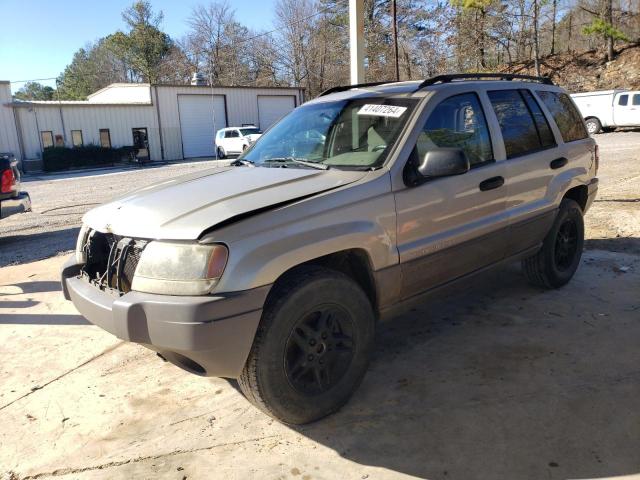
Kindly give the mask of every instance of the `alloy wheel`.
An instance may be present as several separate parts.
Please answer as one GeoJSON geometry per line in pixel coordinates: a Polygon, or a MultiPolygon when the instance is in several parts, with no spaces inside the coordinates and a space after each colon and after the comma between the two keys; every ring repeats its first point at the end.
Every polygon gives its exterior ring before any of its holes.
{"type": "Polygon", "coordinates": [[[337,305],[325,305],[319,307],[299,320],[290,334],[285,347],[284,366],[287,379],[293,388],[304,395],[317,395],[325,392],[337,384],[347,371],[353,358],[355,350],[354,327],[353,321],[348,313],[341,307],[337,305]]]}
{"type": "Polygon", "coordinates": [[[561,225],[556,236],[554,257],[556,266],[560,271],[567,270],[572,264],[577,253],[578,239],[578,229],[576,223],[573,219],[567,219],[561,225]]]}

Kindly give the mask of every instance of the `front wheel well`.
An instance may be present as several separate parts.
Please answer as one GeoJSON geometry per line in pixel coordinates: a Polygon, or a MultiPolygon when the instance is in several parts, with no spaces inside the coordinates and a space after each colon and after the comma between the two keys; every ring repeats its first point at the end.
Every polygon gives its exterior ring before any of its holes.
{"type": "Polygon", "coordinates": [[[588,187],[584,185],[580,185],[570,189],[564,194],[563,199],[568,198],[576,201],[581,208],[584,213],[586,206],[588,198],[588,187]]]}
{"type": "MultiPolygon", "coordinates": [[[[332,253],[324,256],[309,260],[293,267],[283,273],[275,282],[274,287],[294,270],[306,266],[319,266],[340,272],[348,276],[360,286],[369,299],[375,311],[377,308],[377,291],[373,271],[369,257],[366,251],[362,249],[349,249],[332,253]]],[[[273,287],[272,291],[277,290],[273,287]]]]}

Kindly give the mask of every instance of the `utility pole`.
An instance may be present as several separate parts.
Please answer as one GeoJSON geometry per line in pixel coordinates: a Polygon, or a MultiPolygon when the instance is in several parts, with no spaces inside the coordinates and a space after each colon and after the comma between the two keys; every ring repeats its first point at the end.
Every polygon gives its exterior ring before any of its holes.
{"type": "Polygon", "coordinates": [[[350,62],[351,84],[364,83],[364,0],[349,0],[349,20],[350,42],[350,62]]]}
{"type": "Polygon", "coordinates": [[[400,81],[398,46],[397,21],[397,17],[396,0],[392,0],[391,5],[392,11],[393,33],[394,53],[395,73],[395,77],[396,81],[400,81]]]}

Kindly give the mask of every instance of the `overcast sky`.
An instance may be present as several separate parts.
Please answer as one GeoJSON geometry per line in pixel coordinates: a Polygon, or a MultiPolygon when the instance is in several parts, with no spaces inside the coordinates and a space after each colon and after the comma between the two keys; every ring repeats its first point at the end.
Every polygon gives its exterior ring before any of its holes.
{"type": "MultiPolygon", "coordinates": [[[[120,13],[131,4],[131,0],[0,0],[0,80],[31,80],[58,76],[70,62],[75,51],[89,42],[124,28],[120,13]]],[[[207,3],[206,1],[190,0],[151,0],[154,9],[164,11],[163,30],[173,38],[182,38],[188,28],[185,22],[189,16],[194,5],[207,3]]],[[[239,21],[251,29],[271,29],[273,17],[272,10],[273,0],[230,0],[239,21]]],[[[13,83],[12,91],[17,91],[23,84],[13,83]]],[[[55,81],[42,81],[41,83],[54,86],[55,81]]]]}

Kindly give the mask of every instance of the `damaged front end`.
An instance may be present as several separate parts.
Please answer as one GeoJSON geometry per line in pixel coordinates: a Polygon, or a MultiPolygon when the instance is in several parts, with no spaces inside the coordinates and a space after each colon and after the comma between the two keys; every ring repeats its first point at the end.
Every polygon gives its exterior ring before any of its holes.
{"type": "Polygon", "coordinates": [[[87,228],[82,230],[78,241],[78,245],[76,253],[77,259],[82,266],[79,274],[86,280],[101,290],[110,292],[120,296],[131,291],[134,275],[143,250],[149,241],[115,235],[87,228]]]}

